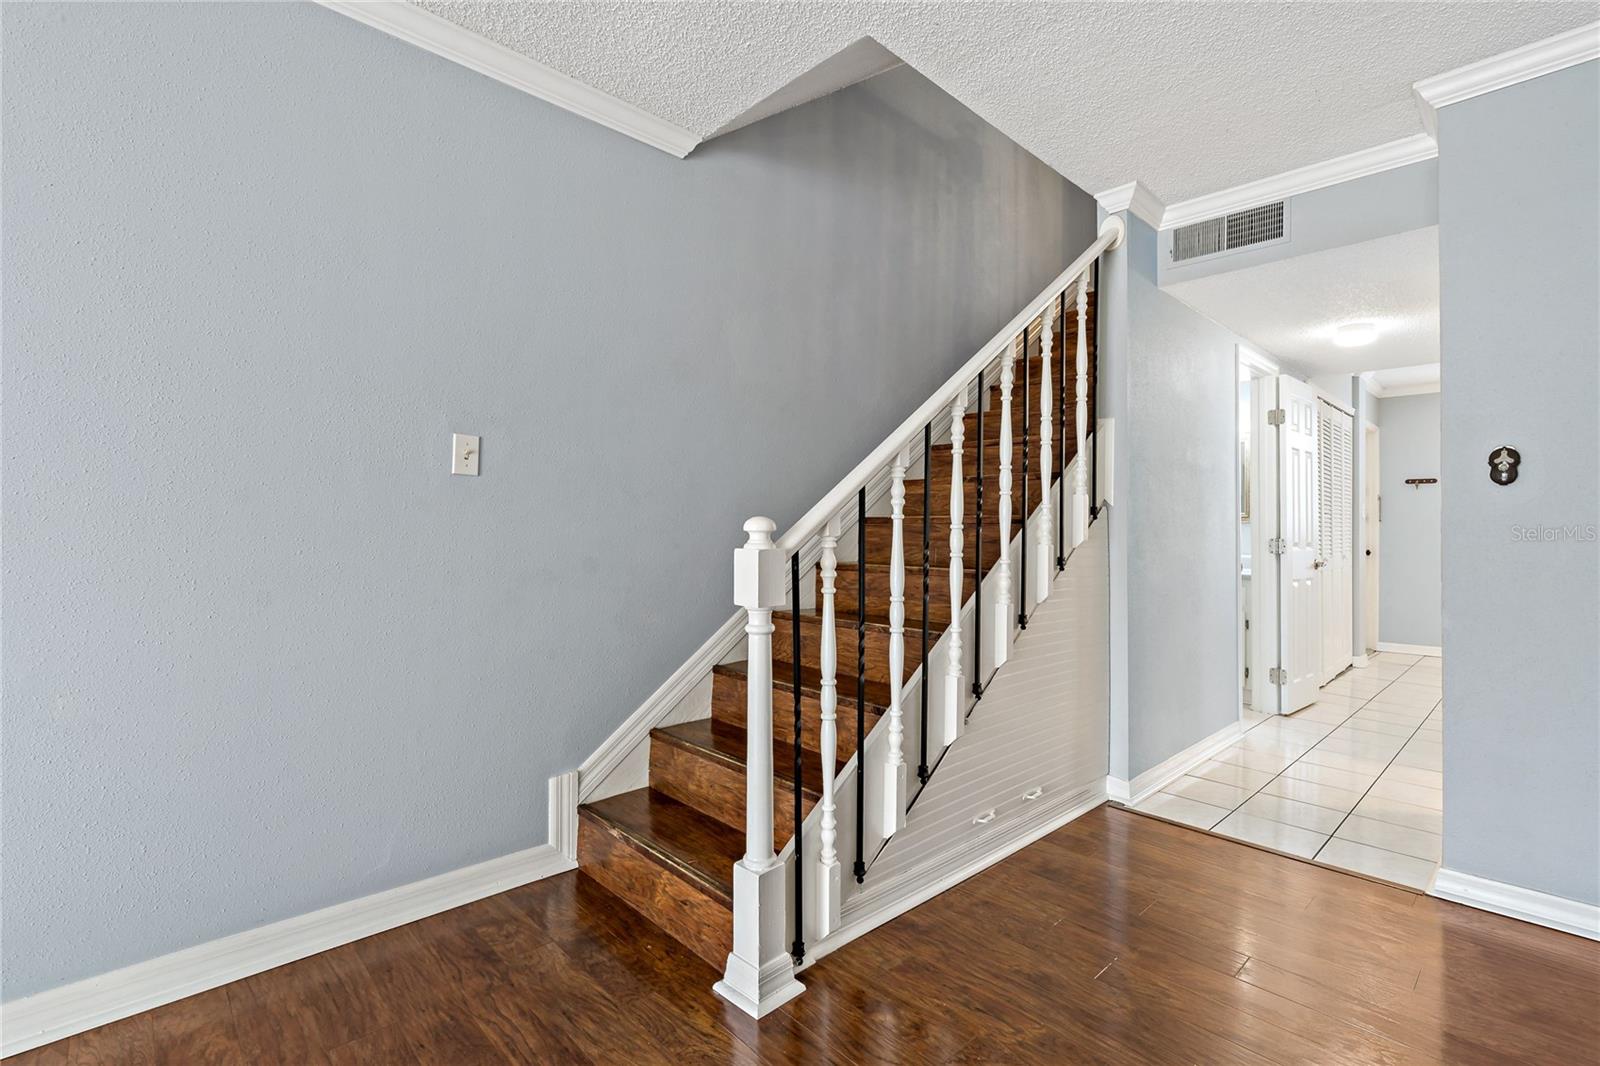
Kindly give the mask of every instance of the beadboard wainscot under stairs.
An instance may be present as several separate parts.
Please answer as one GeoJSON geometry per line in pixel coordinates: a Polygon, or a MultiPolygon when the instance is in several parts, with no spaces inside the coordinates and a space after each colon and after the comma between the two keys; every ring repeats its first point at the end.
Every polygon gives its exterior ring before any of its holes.
{"type": "Polygon", "coordinates": [[[577,823],[579,874],[592,878],[726,974],[716,991],[757,1018],[804,990],[795,976],[824,955],[1103,802],[1107,746],[1107,574],[1105,525],[1090,520],[1112,493],[1107,472],[1113,426],[1093,413],[1096,319],[1091,280],[1099,256],[1122,242],[1122,222],[1112,217],[1096,241],[805,516],[780,538],[769,519],[751,518],[735,558],[735,615],[579,768],[577,823]]]}

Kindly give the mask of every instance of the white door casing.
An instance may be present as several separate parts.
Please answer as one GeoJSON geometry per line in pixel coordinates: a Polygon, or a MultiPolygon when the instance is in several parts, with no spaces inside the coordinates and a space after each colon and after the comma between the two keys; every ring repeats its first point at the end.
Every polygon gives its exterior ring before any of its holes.
{"type": "Polygon", "coordinates": [[[1282,550],[1279,556],[1279,661],[1281,688],[1279,714],[1291,713],[1314,701],[1319,686],[1322,651],[1317,529],[1318,432],[1317,419],[1318,397],[1312,385],[1280,374],[1275,380],[1282,421],[1276,426],[1279,475],[1278,535],[1282,550]]]}
{"type": "Polygon", "coordinates": [[[1270,542],[1277,537],[1278,489],[1278,458],[1276,448],[1276,429],[1267,419],[1277,403],[1276,364],[1241,345],[1238,351],[1239,366],[1252,377],[1250,422],[1251,426],[1250,472],[1252,520],[1250,524],[1252,575],[1249,588],[1251,709],[1262,714],[1279,712],[1279,688],[1269,680],[1278,663],[1278,558],[1270,552],[1270,542]]]}
{"type": "Polygon", "coordinates": [[[1380,491],[1380,431],[1378,427],[1369,425],[1364,427],[1366,440],[1364,529],[1365,555],[1361,561],[1364,575],[1364,653],[1375,649],[1379,639],[1379,579],[1381,512],[1380,491]]]}
{"type": "Polygon", "coordinates": [[[1354,421],[1351,413],[1322,399],[1318,404],[1318,555],[1322,624],[1320,684],[1329,682],[1353,662],[1352,642],[1354,595],[1353,538],[1353,453],[1354,421]]]}

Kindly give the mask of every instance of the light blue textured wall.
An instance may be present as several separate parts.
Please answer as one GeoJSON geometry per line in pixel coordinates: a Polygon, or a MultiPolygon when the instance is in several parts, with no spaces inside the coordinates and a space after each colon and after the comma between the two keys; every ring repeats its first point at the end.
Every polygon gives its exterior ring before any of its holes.
{"type": "MultiPolygon", "coordinates": [[[[1443,108],[1440,113],[1440,202],[1444,663],[1444,864],[1447,868],[1591,904],[1600,904],[1600,541],[1600,289],[1600,63],[1590,62],[1443,108]],[[1502,444],[1518,448],[1523,460],[1517,482],[1503,487],[1489,481],[1488,455],[1502,444]]],[[[1382,461],[1389,462],[1386,410],[1382,461]]]]}
{"type": "Polygon", "coordinates": [[[1116,504],[1111,513],[1112,633],[1112,774],[1130,779],[1239,719],[1236,510],[1234,495],[1238,446],[1235,407],[1238,337],[1156,287],[1158,235],[1141,220],[1128,216],[1129,242],[1105,273],[1114,280],[1105,297],[1125,304],[1126,337],[1113,333],[1111,346],[1102,348],[1102,411],[1116,418],[1116,504]]]}
{"type": "Polygon", "coordinates": [[[895,71],[724,138],[679,161],[311,4],[3,4],[4,430],[3,996],[7,999],[544,842],[548,777],[574,767],[730,615],[729,554],[750,514],[792,522],[1093,238],[1093,201],[908,68],[895,71]],[[482,477],[448,477],[449,432],[483,435],[482,477]]]}
{"type": "Polygon", "coordinates": [[[1407,478],[1438,478],[1440,455],[1439,397],[1438,393],[1379,399],[1381,523],[1379,533],[1379,641],[1430,646],[1441,645],[1441,494],[1439,485],[1407,486],[1407,478]]]}

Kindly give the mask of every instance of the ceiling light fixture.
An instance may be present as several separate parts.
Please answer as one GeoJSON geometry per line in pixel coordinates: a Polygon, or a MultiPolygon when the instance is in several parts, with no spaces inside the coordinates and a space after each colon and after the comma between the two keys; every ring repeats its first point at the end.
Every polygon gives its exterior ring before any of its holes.
{"type": "Polygon", "coordinates": [[[1362,320],[1343,323],[1335,327],[1332,337],[1333,343],[1339,347],[1348,348],[1362,347],[1374,343],[1379,331],[1375,322],[1362,320]]]}

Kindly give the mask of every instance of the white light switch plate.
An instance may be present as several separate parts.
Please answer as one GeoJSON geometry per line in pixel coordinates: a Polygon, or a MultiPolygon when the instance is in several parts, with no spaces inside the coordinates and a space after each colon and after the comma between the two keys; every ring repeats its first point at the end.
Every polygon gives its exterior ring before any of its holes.
{"type": "Polygon", "coordinates": [[[478,476],[480,459],[480,440],[479,436],[455,433],[452,439],[452,475],[478,476]]]}

